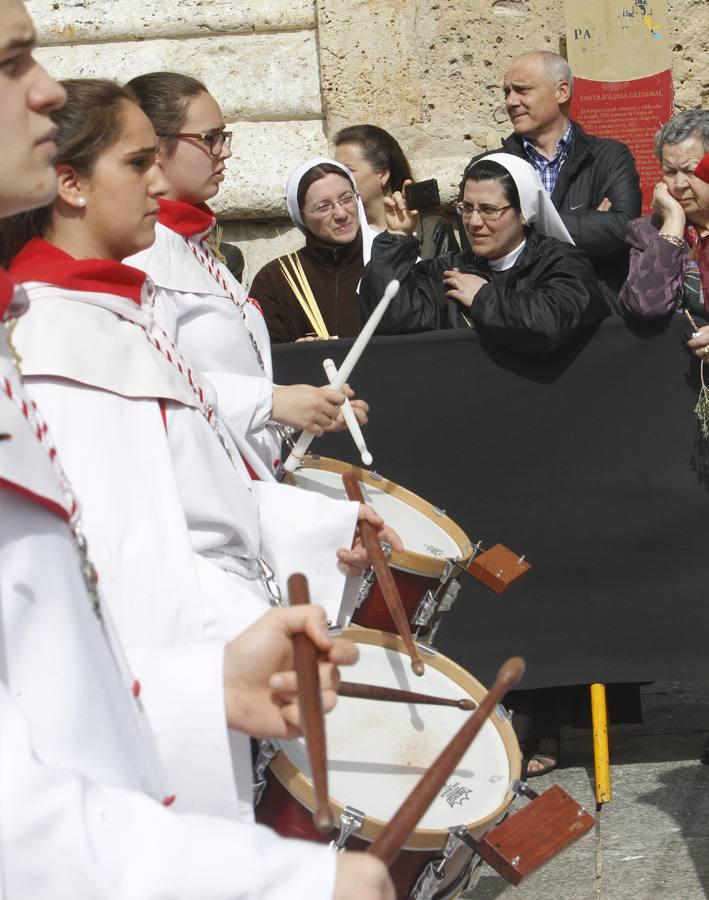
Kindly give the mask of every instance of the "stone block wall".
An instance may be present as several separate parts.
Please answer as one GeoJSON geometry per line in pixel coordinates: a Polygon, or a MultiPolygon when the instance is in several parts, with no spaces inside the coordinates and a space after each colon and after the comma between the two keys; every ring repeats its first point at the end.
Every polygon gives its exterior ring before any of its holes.
{"type": "MultiPolygon", "coordinates": [[[[245,255],[247,282],[263,262],[301,242],[285,217],[284,185],[288,172],[306,157],[327,153],[328,139],[343,125],[372,121],[393,132],[410,156],[417,178],[438,177],[444,199],[452,200],[464,165],[474,153],[496,146],[509,129],[500,86],[505,69],[512,57],[529,48],[564,52],[564,0],[179,0],[26,0],[38,28],[42,63],[56,76],[101,76],[125,80],[148,71],[171,68],[203,79],[222,106],[234,138],[228,177],[214,205],[222,220],[226,239],[238,243],[245,255]]],[[[677,108],[709,107],[709,2],[705,0],[668,0],[677,108]]]]}

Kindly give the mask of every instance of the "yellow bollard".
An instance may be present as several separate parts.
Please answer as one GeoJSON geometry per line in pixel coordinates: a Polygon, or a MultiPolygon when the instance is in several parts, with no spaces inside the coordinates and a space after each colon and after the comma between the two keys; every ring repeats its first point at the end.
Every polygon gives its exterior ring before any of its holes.
{"type": "Polygon", "coordinates": [[[596,795],[597,805],[607,803],[611,798],[610,764],[609,755],[607,710],[605,685],[597,683],[590,686],[591,698],[596,795]]]}

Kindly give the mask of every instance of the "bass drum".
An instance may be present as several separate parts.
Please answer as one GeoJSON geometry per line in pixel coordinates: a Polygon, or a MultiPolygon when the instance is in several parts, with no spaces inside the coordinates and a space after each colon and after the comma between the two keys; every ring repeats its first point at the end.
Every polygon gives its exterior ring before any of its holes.
{"type": "MultiPolygon", "coordinates": [[[[330,458],[306,455],[301,467],[286,479],[288,483],[338,499],[347,499],[342,480],[342,473],[352,472],[360,483],[365,500],[398,534],[404,546],[403,553],[392,552],[390,562],[391,570],[412,628],[419,638],[431,641],[443,613],[449,609],[459,589],[456,576],[461,570],[454,562],[465,568],[474,551],[468,536],[444,511],[405,488],[373,472],[330,458]]],[[[397,633],[380,589],[373,572],[365,576],[351,621],[362,626],[397,633]]]]}
{"type": "MultiPolygon", "coordinates": [[[[340,846],[360,851],[375,839],[428,768],[470,714],[453,707],[340,698],[335,708],[326,718],[329,792],[333,811],[340,820],[340,846]]],[[[423,899],[456,897],[465,886],[472,855],[466,844],[451,837],[450,829],[462,826],[474,838],[484,833],[501,818],[514,798],[510,785],[521,776],[521,754],[507,713],[498,705],[390,868],[398,897],[423,899]]],[[[454,699],[470,697],[479,703],[487,690],[463,668],[426,645],[419,645],[426,667],[423,677],[413,676],[403,643],[397,635],[352,627],[341,632],[359,646],[359,661],[347,670],[347,679],[454,699]]],[[[325,841],[312,824],[314,797],[310,768],[303,739],[261,746],[255,778],[257,793],[256,819],[286,836],[325,841]]]]}

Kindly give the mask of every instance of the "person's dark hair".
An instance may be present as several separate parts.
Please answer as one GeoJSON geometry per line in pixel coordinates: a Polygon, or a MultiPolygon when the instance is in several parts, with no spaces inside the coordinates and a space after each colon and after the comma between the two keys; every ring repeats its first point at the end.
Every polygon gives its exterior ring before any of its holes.
{"type": "Polygon", "coordinates": [[[392,191],[402,191],[404,182],[413,178],[409,163],[401,147],[394,137],[382,128],[369,124],[363,124],[346,127],[338,132],[334,138],[335,147],[345,144],[357,144],[360,148],[365,161],[374,169],[380,171],[386,168],[390,174],[389,185],[392,191]]]}
{"type": "MultiPolygon", "coordinates": [[[[67,102],[63,107],[52,112],[50,116],[59,129],[55,139],[58,149],[54,164],[68,164],[80,175],[90,175],[99,157],[116,143],[122,131],[125,102],[136,103],[136,97],[130,89],[108,80],[98,79],[68,79],[60,82],[67,92],[67,102]]],[[[0,222],[0,264],[6,268],[17,253],[31,238],[44,236],[50,222],[52,204],[45,207],[16,215],[0,222]]]]}
{"type": "Polygon", "coordinates": [[[461,187],[461,199],[465,184],[469,181],[479,182],[484,181],[497,181],[501,185],[505,199],[512,207],[517,214],[521,214],[521,204],[518,190],[514,180],[508,170],[498,163],[490,159],[483,158],[466,169],[461,187]]]}
{"type": "Polygon", "coordinates": [[[151,121],[158,137],[162,139],[169,154],[177,139],[173,136],[182,130],[187,114],[187,110],[190,100],[208,91],[204,84],[191,76],[170,72],[154,72],[135,77],[125,86],[134,92],[141,107],[151,121]]]}
{"type": "MultiPolygon", "coordinates": [[[[302,216],[306,192],[312,184],[330,174],[335,174],[341,176],[351,183],[351,178],[340,167],[330,163],[321,163],[314,166],[305,173],[300,180],[297,193],[297,200],[298,206],[302,216]]],[[[353,184],[352,189],[356,190],[353,184]]]]}

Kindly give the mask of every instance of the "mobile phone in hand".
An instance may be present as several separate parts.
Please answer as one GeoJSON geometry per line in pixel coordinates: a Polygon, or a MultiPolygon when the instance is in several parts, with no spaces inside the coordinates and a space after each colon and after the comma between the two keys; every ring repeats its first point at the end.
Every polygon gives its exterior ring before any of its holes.
{"type": "Polygon", "coordinates": [[[440,196],[438,183],[436,179],[430,179],[406,185],[404,192],[408,208],[411,210],[420,210],[438,206],[440,203],[440,196]]]}

